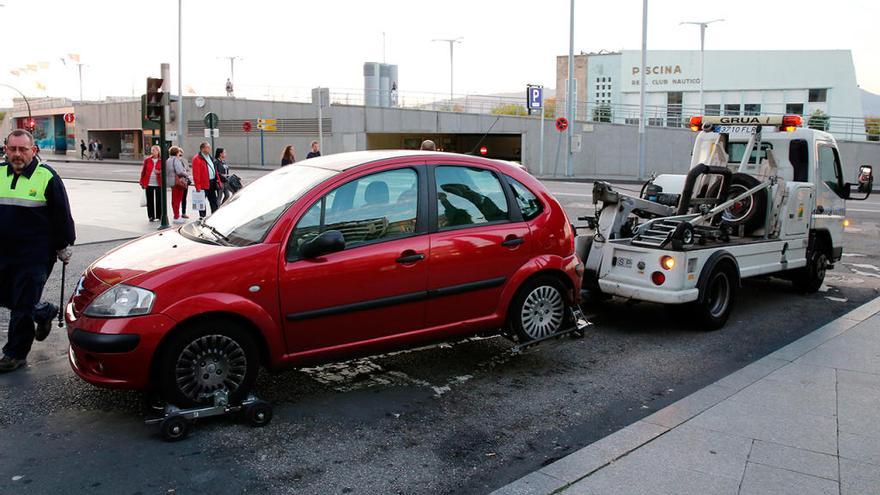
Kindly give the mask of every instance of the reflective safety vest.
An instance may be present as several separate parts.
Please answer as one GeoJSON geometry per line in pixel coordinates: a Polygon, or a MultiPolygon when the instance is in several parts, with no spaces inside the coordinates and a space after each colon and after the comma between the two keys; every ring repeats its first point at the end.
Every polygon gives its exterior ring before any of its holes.
{"type": "Polygon", "coordinates": [[[46,168],[39,163],[29,179],[24,174],[18,175],[16,181],[16,173],[9,174],[8,168],[13,165],[5,164],[0,167],[0,205],[6,205],[26,207],[47,207],[46,192],[49,182],[54,175],[46,168]],[[15,181],[15,185],[13,189],[13,181],[15,181]]]}

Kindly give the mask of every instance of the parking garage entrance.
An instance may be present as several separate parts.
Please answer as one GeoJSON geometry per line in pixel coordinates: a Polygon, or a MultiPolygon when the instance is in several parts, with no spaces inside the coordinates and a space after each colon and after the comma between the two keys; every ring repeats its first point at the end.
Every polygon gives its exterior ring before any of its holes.
{"type": "Polygon", "coordinates": [[[442,134],[420,133],[367,133],[367,149],[372,150],[397,149],[406,149],[419,150],[422,140],[429,139],[435,142],[438,151],[476,155],[490,158],[521,162],[522,146],[522,134],[490,134],[486,135],[480,134],[442,134]]]}

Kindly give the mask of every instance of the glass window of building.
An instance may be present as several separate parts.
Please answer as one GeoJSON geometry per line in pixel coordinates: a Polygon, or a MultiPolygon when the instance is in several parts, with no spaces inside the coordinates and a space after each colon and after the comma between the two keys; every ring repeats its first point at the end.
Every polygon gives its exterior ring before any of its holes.
{"type": "Polygon", "coordinates": [[[808,102],[826,102],[827,94],[827,89],[810,89],[808,93],[808,102]]]}
{"type": "Polygon", "coordinates": [[[725,104],[724,107],[724,115],[740,115],[741,105],[739,104],[725,104]]]}
{"type": "Polygon", "coordinates": [[[785,109],[785,113],[790,114],[803,115],[804,111],[804,103],[787,103],[785,109]]]}
{"type": "Polygon", "coordinates": [[[682,110],[683,92],[669,92],[667,95],[667,127],[680,127],[682,123],[682,110]]]}
{"type": "Polygon", "coordinates": [[[744,115],[761,115],[761,104],[744,104],[744,115]]]}
{"type": "Polygon", "coordinates": [[[721,116],[721,108],[720,104],[706,104],[704,108],[704,115],[709,116],[721,116]]]}

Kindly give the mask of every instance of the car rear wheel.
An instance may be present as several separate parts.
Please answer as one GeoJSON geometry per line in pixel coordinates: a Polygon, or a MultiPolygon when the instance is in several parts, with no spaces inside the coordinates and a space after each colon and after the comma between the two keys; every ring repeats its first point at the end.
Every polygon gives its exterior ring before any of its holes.
{"type": "Polygon", "coordinates": [[[512,302],[508,318],[508,325],[519,341],[523,343],[546,337],[563,329],[570,319],[569,314],[569,304],[566,298],[566,289],[558,279],[550,276],[539,276],[528,281],[520,288],[512,302]]]}
{"type": "Polygon", "coordinates": [[[697,325],[704,330],[715,330],[724,326],[733,308],[735,300],[737,283],[733,269],[727,265],[716,266],[704,287],[700,291],[699,299],[692,306],[697,325]]]}
{"type": "Polygon", "coordinates": [[[259,369],[259,353],[252,337],[239,325],[232,322],[212,319],[197,322],[172,335],[159,358],[158,378],[160,392],[166,401],[181,407],[212,404],[214,396],[218,391],[226,392],[230,403],[237,403],[243,400],[255,382],[259,369]]]}

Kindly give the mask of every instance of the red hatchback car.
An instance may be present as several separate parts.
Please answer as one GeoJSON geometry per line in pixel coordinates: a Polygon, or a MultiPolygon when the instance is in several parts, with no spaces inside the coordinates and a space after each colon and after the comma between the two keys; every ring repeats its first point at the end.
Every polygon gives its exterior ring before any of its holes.
{"type": "Polygon", "coordinates": [[[338,154],[308,160],[274,171],[245,187],[208,219],[140,238],[115,249],[92,264],[82,276],[66,310],[71,366],[82,379],[99,386],[158,390],[168,402],[182,406],[211,402],[215,391],[227,391],[231,400],[242,400],[254,383],[261,364],[272,370],[333,360],[500,329],[524,342],[540,338],[572,324],[569,308],[577,302],[582,268],[574,253],[574,232],[561,206],[538,181],[513,164],[476,157],[430,152],[376,151],[338,154]]]}

